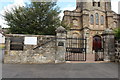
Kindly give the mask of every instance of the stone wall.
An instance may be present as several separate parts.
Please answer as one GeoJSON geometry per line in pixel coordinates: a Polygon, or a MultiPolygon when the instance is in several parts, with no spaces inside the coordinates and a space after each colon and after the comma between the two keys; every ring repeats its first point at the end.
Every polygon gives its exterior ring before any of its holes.
{"type": "Polygon", "coordinates": [[[7,36],[6,34],[6,41],[5,45],[6,45],[4,57],[4,63],[18,63],[23,64],[23,63],[27,64],[31,64],[46,63],[54,63],[55,61],[56,47],[55,36],[51,36],[39,35],[25,35],[11,34],[13,35],[8,34],[7,36]],[[12,37],[24,37],[25,40],[25,37],[37,37],[37,45],[30,45],[24,44],[24,46],[23,50],[10,50],[10,38],[14,38],[12,37]]]}
{"type": "Polygon", "coordinates": [[[119,39],[115,41],[115,62],[120,62],[120,39],[119,39]]]}
{"type": "Polygon", "coordinates": [[[107,28],[109,29],[107,29],[102,33],[103,39],[103,49],[104,57],[104,61],[110,61],[114,62],[115,58],[115,37],[113,31],[114,30],[107,28]]]}
{"type": "MultiPolygon", "coordinates": [[[[28,35],[12,34],[8,34],[6,35],[5,48],[4,59],[4,63],[11,63],[28,64],[34,64],[51,63],[64,63],[65,61],[66,45],[67,41],[67,37],[71,37],[69,36],[68,36],[66,31],[65,28],[61,27],[60,27],[55,31],[57,32],[56,36],[38,35],[28,35]],[[37,43],[33,43],[33,37],[36,42],[37,43]],[[23,41],[22,44],[22,49],[21,46],[21,41],[23,41]],[[28,41],[28,42],[25,41],[29,40],[28,41]],[[16,43],[17,41],[17,45],[16,43]],[[28,39],[29,38],[31,39],[28,39]]],[[[115,54],[114,39],[114,35],[112,30],[110,29],[106,29],[102,34],[103,43],[104,49],[104,61],[113,61],[120,62],[120,40],[118,41],[116,41],[116,52],[115,54]]],[[[87,40],[90,41],[92,37],[89,35],[87,36],[89,36],[87,40]]],[[[91,52],[88,50],[93,47],[87,47],[87,51],[91,52]]],[[[91,46],[89,42],[86,43],[91,46]]],[[[90,32],[89,30],[90,34],[93,34],[90,32]]]]}

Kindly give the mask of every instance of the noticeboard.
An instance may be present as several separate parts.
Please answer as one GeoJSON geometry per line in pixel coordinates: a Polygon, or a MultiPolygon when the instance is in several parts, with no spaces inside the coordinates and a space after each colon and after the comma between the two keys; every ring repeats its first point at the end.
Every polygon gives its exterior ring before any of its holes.
{"type": "Polygon", "coordinates": [[[27,45],[37,45],[37,37],[25,37],[24,44],[27,45]]]}

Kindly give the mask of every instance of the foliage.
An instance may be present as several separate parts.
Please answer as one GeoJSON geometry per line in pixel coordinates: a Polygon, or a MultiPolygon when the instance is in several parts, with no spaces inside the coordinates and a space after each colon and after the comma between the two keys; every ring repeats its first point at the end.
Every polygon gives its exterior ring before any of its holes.
{"type": "Polygon", "coordinates": [[[57,8],[56,2],[31,2],[31,4],[29,5],[24,6],[26,7],[17,7],[13,8],[11,12],[10,11],[6,11],[4,17],[7,22],[7,25],[10,26],[9,31],[10,33],[17,34],[34,34],[38,35],[42,34],[53,35],[55,34],[55,29],[60,26],[60,20],[59,13],[62,11],[60,11],[58,6],[57,8]]]}
{"type": "Polygon", "coordinates": [[[114,30],[115,34],[115,36],[120,38],[120,28],[118,28],[114,30]]]}
{"type": "Polygon", "coordinates": [[[71,29],[70,28],[69,23],[68,25],[65,21],[61,21],[61,26],[65,28],[67,30],[71,29]]]}

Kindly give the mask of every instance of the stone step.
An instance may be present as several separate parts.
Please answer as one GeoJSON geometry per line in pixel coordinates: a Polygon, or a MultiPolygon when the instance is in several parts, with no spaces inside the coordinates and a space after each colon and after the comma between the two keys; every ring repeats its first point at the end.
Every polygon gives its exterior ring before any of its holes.
{"type": "Polygon", "coordinates": [[[86,57],[86,61],[95,61],[95,54],[89,53],[91,54],[87,54],[86,57]]]}

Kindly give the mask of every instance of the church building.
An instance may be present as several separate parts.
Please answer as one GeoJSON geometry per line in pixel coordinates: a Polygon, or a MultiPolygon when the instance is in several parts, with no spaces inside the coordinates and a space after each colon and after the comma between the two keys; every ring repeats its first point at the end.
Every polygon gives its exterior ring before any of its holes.
{"type": "Polygon", "coordinates": [[[119,23],[120,25],[120,15],[119,15],[113,11],[111,9],[111,0],[107,0],[105,3],[105,0],[84,0],[86,1],[82,0],[83,1],[77,0],[76,3],[76,9],[72,11],[66,10],[64,11],[64,15],[63,19],[64,23],[68,25],[70,28],[70,29],[67,34],[67,36],[75,38],[75,37],[82,38],[86,38],[87,40],[87,53],[92,53],[93,51],[93,41],[95,37],[95,36],[99,36],[100,40],[102,38],[101,34],[102,34],[104,30],[108,29],[108,28],[113,30],[114,29],[120,26],[119,23]]]}

